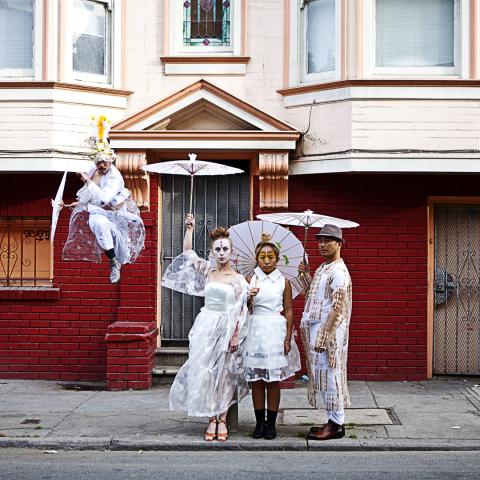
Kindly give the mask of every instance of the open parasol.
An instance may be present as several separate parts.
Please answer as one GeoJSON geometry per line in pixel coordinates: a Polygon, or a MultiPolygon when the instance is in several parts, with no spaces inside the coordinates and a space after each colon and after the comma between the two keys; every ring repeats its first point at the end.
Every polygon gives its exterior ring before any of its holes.
{"type": "Polygon", "coordinates": [[[210,162],[196,160],[197,155],[193,153],[188,154],[190,160],[179,160],[155,163],[141,167],[144,171],[162,174],[183,175],[190,175],[190,192],[189,213],[192,213],[193,191],[193,180],[196,175],[209,175],[213,176],[218,175],[223,175],[243,173],[243,170],[221,164],[210,162]]]}
{"type": "MultiPolygon", "coordinates": [[[[280,253],[280,257],[277,263],[277,267],[282,274],[289,280],[294,280],[298,273],[298,266],[304,257],[304,250],[300,241],[293,233],[277,224],[265,221],[247,221],[228,228],[233,247],[230,261],[234,269],[246,277],[251,277],[256,266],[255,249],[256,245],[261,241],[262,234],[266,233],[272,236],[270,241],[278,246],[280,253]]],[[[298,282],[292,282],[292,294],[294,298],[302,289],[297,287],[298,282]]]]}
{"type": "Polygon", "coordinates": [[[322,227],[327,224],[335,225],[341,228],[352,228],[360,226],[355,222],[339,218],[315,213],[311,210],[307,210],[303,212],[289,212],[265,214],[257,215],[257,218],[282,225],[297,226],[303,226],[305,231],[303,245],[305,250],[305,248],[308,230],[311,227],[322,227]]]}
{"type": "Polygon", "coordinates": [[[68,160],[64,162],[64,173],[54,199],[51,200],[52,210],[51,227],[50,240],[53,245],[59,214],[63,207],[63,195],[66,181],[67,173],[70,172],[78,173],[83,172],[87,172],[94,165],[92,161],[82,160],[68,160]]]}

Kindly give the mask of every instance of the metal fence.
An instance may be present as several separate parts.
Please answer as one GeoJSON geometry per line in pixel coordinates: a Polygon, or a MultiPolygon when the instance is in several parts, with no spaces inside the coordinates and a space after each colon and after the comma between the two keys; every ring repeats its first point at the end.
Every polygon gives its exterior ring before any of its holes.
{"type": "Polygon", "coordinates": [[[51,255],[50,232],[50,218],[0,217],[0,287],[18,287],[51,286],[51,255]]]}

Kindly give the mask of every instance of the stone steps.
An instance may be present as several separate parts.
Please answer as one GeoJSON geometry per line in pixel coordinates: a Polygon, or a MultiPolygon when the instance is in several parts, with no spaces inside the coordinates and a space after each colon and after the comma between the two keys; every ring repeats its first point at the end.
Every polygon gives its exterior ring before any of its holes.
{"type": "Polygon", "coordinates": [[[167,385],[171,384],[182,365],[184,364],[188,357],[188,347],[165,347],[161,346],[156,351],[156,364],[152,372],[153,374],[154,385],[167,385]]]}

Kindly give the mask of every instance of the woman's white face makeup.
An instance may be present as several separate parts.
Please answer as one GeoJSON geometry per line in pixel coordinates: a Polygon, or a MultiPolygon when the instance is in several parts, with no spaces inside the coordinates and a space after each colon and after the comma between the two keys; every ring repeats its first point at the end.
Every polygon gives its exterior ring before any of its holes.
{"type": "Polygon", "coordinates": [[[216,261],[220,264],[224,264],[228,262],[232,252],[231,249],[231,245],[229,240],[225,238],[221,238],[213,242],[212,249],[212,253],[216,261]]]}

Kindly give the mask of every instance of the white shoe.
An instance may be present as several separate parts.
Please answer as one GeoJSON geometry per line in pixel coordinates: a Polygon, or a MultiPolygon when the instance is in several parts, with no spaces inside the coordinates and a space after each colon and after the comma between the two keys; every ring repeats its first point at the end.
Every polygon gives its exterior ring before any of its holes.
{"type": "Polygon", "coordinates": [[[111,270],[110,277],[110,281],[112,284],[116,284],[120,282],[121,274],[121,265],[117,258],[112,258],[114,259],[110,259],[110,266],[111,270]]]}

